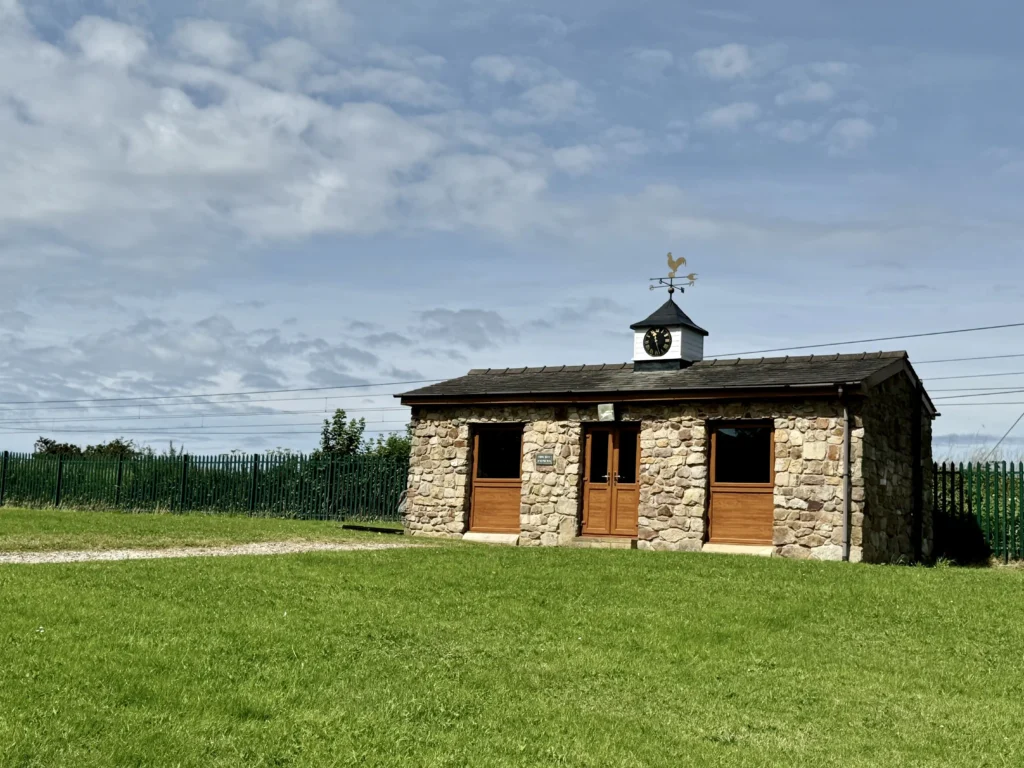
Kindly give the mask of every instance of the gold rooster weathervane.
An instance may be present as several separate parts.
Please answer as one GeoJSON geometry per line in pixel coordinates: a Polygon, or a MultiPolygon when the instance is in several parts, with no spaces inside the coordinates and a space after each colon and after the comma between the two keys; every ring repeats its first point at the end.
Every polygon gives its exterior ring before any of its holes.
{"type": "MultiPolygon", "coordinates": [[[[687,260],[683,255],[675,259],[670,251],[667,255],[667,261],[670,271],[667,277],[661,278],[651,278],[650,281],[655,284],[650,285],[650,290],[654,290],[660,287],[667,287],[670,297],[675,291],[677,287],[676,280],[685,280],[688,286],[694,286],[698,276],[697,273],[692,272],[682,278],[677,278],[678,269],[687,265],[687,260]]],[[[684,292],[685,290],[680,284],[679,290],[684,292]]]]}

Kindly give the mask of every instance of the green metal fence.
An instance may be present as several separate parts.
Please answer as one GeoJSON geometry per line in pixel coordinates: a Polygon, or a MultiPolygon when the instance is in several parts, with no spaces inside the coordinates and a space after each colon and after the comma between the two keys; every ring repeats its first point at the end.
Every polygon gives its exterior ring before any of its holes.
{"type": "Polygon", "coordinates": [[[1024,493],[1024,463],[994,462],[996,463],[937,464],[934,479],[936,546],[938,553],[963,552],[980,558],[990,554],[1007,561],[1014,559],[1024,559],[1024,529],[1022,525],[1022,497],[1024,493]]]}
{"type": "Polygon", "coordinates": [[[51,506],[132,511],[191,511],[287,518],[374,521],[398,521],[400,500],[407,483],[408,461],[368,456],[282,456],[250,455],[155,457],[120,459],[97,459],[42,456],[4,452],[0,461],[0,504],[29,507],[51,506]]]}

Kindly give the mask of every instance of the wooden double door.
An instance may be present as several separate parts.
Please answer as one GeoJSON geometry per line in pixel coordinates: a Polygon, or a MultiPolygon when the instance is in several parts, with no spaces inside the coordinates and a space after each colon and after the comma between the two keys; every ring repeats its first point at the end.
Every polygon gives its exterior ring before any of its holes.
{"type": "Polygon", "coordinates": [[[639,499],[639,425],[614,425],[590,427],[586,432],[582,535],[603,535],[636,537],[639,499]]]}

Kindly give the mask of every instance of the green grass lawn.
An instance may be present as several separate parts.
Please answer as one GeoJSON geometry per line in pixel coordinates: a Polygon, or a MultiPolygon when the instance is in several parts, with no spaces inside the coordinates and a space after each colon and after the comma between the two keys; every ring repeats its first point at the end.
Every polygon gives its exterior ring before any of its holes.
{"type": "Polygon", "coordinates": [[[309,521],[194,514],[135,514],[66,510],[0,508],[0,551],[87,550],[133,548],[161,548],[183,546],[211,546],[271,541],[340,541],[371,537],[394,541],[396,537],[371,534],[345,529],[336,521],[309,521]]]}
{"type": "Polygon", "coordinates": [[[513,549],[461,546],[338,553],[60,565],[0,566],[0,766],[796,766],[1012,766],[1024,762],[1024,573],[1016,570],[884,567],[626,551],[513,549]]]}

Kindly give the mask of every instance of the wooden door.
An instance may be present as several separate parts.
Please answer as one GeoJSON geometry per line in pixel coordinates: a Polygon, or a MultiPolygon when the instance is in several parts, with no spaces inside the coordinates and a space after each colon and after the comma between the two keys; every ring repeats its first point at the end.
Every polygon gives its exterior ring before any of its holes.
{"type": "Polygon", "coordinates": [[[639,428],[616,425],[605,427],[595,427],[589,430],[586,437],[586,452],[583,515],[583,534],[636,537],[639,495],[639,428]]]}
{"type": "Polygon", "coordinates": [[[636,537],[638,532],[639,478],[639,428],[619,427],[613,435],[613,449],[612,476],[614,501],[612,511],[612,523],[610,533],[614,535],[636,537]]]}
{"type": "Polygon", "coordinates": [[[471,491],[470,530],[476,532],[499,533],[520,533],[522,439],[522,425],[502,426],[482,426],[473,433],[473,470],[471,491]]]}
{"type": "Polygon", "coordinates": [[[582,531],[583,535],[610,534],[612,517],[612,482],[613,431],[609,428],[594,428],[588,431],[586,438],[586,463],[585,468],[583,522],[582,531]]]}
{"type": "Polygon", "coordinates": [[[772,543],[772,533],[774,518],[774,433],[772,425],[763,423],[739,422],[716,425],[712,432],[709,531],[709,542],[716,543],[763,545],[772,543]]]}

